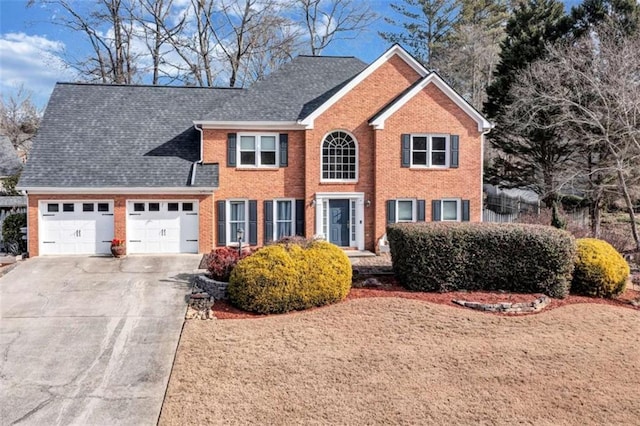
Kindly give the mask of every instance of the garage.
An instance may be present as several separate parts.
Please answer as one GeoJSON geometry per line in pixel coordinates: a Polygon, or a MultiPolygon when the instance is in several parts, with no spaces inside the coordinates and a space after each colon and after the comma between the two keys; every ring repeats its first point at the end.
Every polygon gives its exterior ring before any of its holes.
{"type": "Polygon", "coordinates": [[[127,200],[127,250],[128,254],[143,253],[147,254],[156,253],[198,253],[199,222],[198,215],[198,202],[194,200],[180,200],[176,201],[154,200],[145,201],[139,200],[127,200]]]}
{"type": "Polygon", "coordinates": [[[64,200],[39,202],[40,230],[40,254],[46,255],[99,254],[109,254],[111,241],[114,236],[113,200],[78,201],[64,200]]]}

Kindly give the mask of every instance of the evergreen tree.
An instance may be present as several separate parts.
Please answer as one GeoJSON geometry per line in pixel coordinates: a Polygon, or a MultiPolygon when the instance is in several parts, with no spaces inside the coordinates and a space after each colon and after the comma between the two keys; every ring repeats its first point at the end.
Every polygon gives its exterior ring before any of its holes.
{"type": "MultiPolygon", "coordinates": [[[[487,89],[488,99],[484,106],[487,117],[495,123],[496,127],[489,135],[489,141],[497,150],[498,156],[487,170],[487,177],[490,182],[504,185],[528,187],[539,193],[547,206],[551,207],[557,199],[558,193],[557,176],[564,162],[568,160],[572,149],[570,145],[557,136],[554,130],[547,130],[540,126],[533,130],[528,130],[505,120],[505,113],[512,102],[510,90],[520,71],[533,62],[545,57],[547,44],[553,43],[566,37],[571,28],[571,19],[564,13],[564,4],[556,0],[527,0],[517,5],[506,27],[506,36],[501,45],[500,61],[496,68],[493,82],[487,89]]],[[[545,111],[545,119],[552,120],[552,111],[545,111]]]]}
{"type": "Polygon", "coordinates": [[[583,36],[596,27],[601,24],[608,24],[618,28],[622,35],[635,33],[640,27],[640,6],[636,0],[584,0],[581,4],[572,8],[571,13],[571,17],[573,21],[573,32],[576,38],[583,36]]]}

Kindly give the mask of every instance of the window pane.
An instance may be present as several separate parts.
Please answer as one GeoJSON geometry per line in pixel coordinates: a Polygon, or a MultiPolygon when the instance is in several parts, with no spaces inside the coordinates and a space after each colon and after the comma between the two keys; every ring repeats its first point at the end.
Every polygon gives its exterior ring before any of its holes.
{"type": "Polygon", "coordinates": [[[168,203],[168,211],[178,211],[179,209],[179,203],[168,203]]]}
{"type": "Polygon", "coordinates": [[[277,204],[277,220],[287,220],[291,221],[292,217],[291,201],[278,201],[277,204]]]}
{"type": "Polygon", "coordinates": [[[457,201],[442,201],[442,220],[451,220],[453,221],[458,220],[457,213],[457,201]]]}
{"type": "Polygon", "coordinates": [[[261,151],[275,151],[276,149],[276,141],[275,136],[262,136],[261,139],[261,151]]]}
{"type": "Polygon", "coordinates": [[[244,202],[232,202],[230,208],[231,212],[230,213],[230,220],[235,221],[244,221],[244,202]]]}
{"type": "Polygon", "coordinates": [[[74,204],[72,203],[64,203],[63,206],[63,212],[74,212],[74,204]]]}
{"type": "Polygon", "coordinates": [[[279,239],[286,236],[292,236],[292,227],[291,222],[278,222],[276,232],[277,230],[277,239],[279,239]]]}
{"type": "Polygon", "coordinates": [[[83,212],[93,212],[94,210],[94,204],[92,203],[83,203],[83,212]]]}
{"type": "Polygon", "coordinates": [[[255,165],[255,152],[241,152],[240,159],[240,164],[245,165],[255,165]]]}
{"type": "Polygon", "coordinates": [[[182,210],[185,211],[193,211],[194,205],[193,207],[193,203],[189,203],[191,202],[187,203],[182,203],[182,210]]]}
{"type": "Polygon", "coordinates": [[[261,165],[275,165],[276,163],[276,153],[274,152],[261,152],[261,165]]]}
{"type": "Polygon", "coordinates": [[[155,212],[160,211],[160,204],[158,203],[149,203],[148,208],[149,211],[153,211],[155,212]]]}
{"type": "Polygon", "coordinates": [[[416,165],[426,165],[427,163],[427,156],[426,152],[414,152],[413,155],[413,164],[416,165]]]}
{"type": "Polygon", "coordinates": [[[398,221],[413,221],[413,201],[398,201],[398,221]]]}
{"type": "Polygon", "coordinates": [[[98,203],[98,211],[101,212],[108,212],[109,210],[109,204],[107,203],[98,203]]]}
{"type": "Polygon", "coordinates": [[[413,149],[415,150],[419,150],[426,151],[427,147],[427,138],[425,137],[414,137],[413,140],[413,149]]]}
{"type": "Polygon", "coordinates": [[[432,140],[432,150],[445,151],[446,149],[446,138],[444,137],[433,137],[432,140]]]}
{"type": "Polygon", "coordinates": [[[238,241],[237,234],[238,229],[243,228],[242,224],[236,223],[231,223],[230,226],[230,240],[234,242],[236,242],[238,241]]]}
{"type": "Polygon", "coordinates": [[[134,211],[139,212],[145,211],[145,204],[143,203],[134,203],[134,211]]]}
{"type": "Polygon", "coordinates": [[[241,138],[240,145],[240,149],[243,150],[255,150],[255,137],[253,136],[242,136],[241,138]]]}
{"type": "Polygon", "coordinates": [[[47,211],[50,212],[59,212],[59,205],[57,204],[48,204],[47,207],[47,211]]]}
{"type": "Polygon", "coordinates": [[[433,152],[432,155],[432,165],[446,165],[446,153],[444,152],[433,152]]]}

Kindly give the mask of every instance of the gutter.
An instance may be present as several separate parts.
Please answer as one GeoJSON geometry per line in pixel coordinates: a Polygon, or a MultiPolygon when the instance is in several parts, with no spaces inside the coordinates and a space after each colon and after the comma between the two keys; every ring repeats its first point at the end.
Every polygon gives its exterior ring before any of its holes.
{"type": "Polygon", "coordinates": [[[194,123],[194,127],[200,134],[200,159],[192,164],[192,173],[190,186],[194,186],[195,183],[197,166],[198,164],[202,164],[203,160],[203,130],[201,125],[195,124],[194,123]]]}

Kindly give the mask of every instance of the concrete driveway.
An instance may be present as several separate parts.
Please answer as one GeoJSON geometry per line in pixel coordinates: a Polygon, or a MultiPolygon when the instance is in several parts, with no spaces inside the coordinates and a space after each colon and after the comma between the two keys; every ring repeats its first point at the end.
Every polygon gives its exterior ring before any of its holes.
{"type": "Polygon", "coordinates": [[[75,257],[37,258],[28,260],[0,279],[0,424],[67,425],[156,425],[186,312],[185,298],[190,293],[190,280],[201,257],[196,255],[173,256],[134,256],[118,259],[103,257],[75,257]]]}

